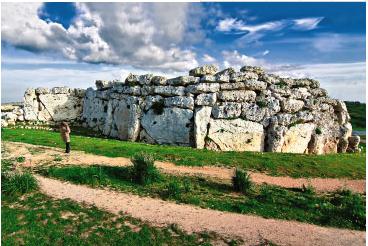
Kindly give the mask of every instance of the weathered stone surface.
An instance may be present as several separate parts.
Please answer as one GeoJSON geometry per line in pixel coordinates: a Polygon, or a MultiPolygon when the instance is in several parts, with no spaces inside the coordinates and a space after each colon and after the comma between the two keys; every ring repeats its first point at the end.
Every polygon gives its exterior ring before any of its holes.
{"type": "Polygon", "coordinates": [[[216,82],[216,77],[213,75],[205,75],[201,77],[200,82],[205,83],[211,83],[216,82]]]}
{"type": "Polygon", "coordinates": [[[231,67],[227,68],[217,73],[216,72],[216,76],[225,75],[230,77],[232,73],[233,74],[236,73],[235,69],[231,67]]]}
{"type": "Polygon", "coordinates": [[[208,126],[210,119],[212,108],[207,106],[202,106],[204,107],[199,107],[195,109],[194,120],[194,132],[195,146],[196,148],[203,149],[205,145],[205,137],[207,136],[208,126]]]}
{"type": "Polygon", "coordinates": [[[109,81],[103,80],[97,80],[95,81],[95,85],[98,91],[99,90],[103,90],[109,88],[110,88],[114,85],[109,81]]]}
{"type": "Polygon", "coordinates": [[[253,90],[258,91],[265,90],[267,86],[267,84],[265,82],[253,80],[246,80],[248,81],[244,81],[245,88],[249,90],[253,90]]]}
{"type": "Polygon", "coordinates": [[[216,74],[215,76],[215,80],[220,83],[228,83],[230,80],[230,76],[225,74],[216,74]]]}
{"type": "Polygon", "coordinates": [[[232,101],[241,102],[254,101],[256,97],[256,93],[254,91],[246,90],[240,90],[235,91],[222,91],[218,93],[218,99],[222,101],[232,101]]]}
{"type": "Polygon", "coordinates": [[[165,98],[164,103],[165,106],[168,107],[177,107],[182,108],[189,109],[193,110],[194,106],[194,101],[193,97],[177,96],[173,97],[171,97],[165,98]]]}
{"type": "Polygon", "coordinates": [[[212,142],[219,150],[226,151],[263,151],[264,147],[264,140],[265,136],[263,127],[261,124],[253,122],[240,119],[228,120],[217,120],[211,119],[210,124],[207,141],[212,142]]]}
{"type": "Polygon", "coordinates": [[[319,82],[313,79],[294,79],[293,86],[294,87],[303,87],[318,88],[320,86],[319,82]]]}
{"type": "Polygon", "coordinates": [[[286,99],[282,101],[281,102],[281,107],[284,112],[294,113],[302,109],[304,105],[304,102],[300,100],[292,99],[286,99]]]}
{"type": "Polygon", "coordinates": [[[221,105],[215,105],[212,110],[212,116],[217,119],[221,119],[234,118],[239,117],[241,113],[241,104],[239,103],[230,102],[226,102],[221,105]]]}
{"type": "Polygon", "coordinates": [[[239,70],[242,72],[252,72],[257,74],[260,75],[265,73],[263,68],[256,66],[244,66],[239,70]]]}
{"type": "Polygon", "coordinates": [[[153,76],[151,82],[155,85],[167,85],[167,78],[163,76],[153,76]]]}
{"type": "Polygon", "coordinates": [[[175,95],[181,96],[185,95],[185,87],[181,86],[155,86],[154,89],[154,93],[157,94],[167,96],[177,96],[175,95]]]}
{"type": "Polygon", "coordinates": [[[309,92],[307,88],[293,88],[295,89],[291,89],[291,97],[297,99],[306,99],[310,97],[311,97],[311,93],[309,92]]]}
{"type": "Polygon", "coordinates": [[[35,89],[35,94],[39,94],[37,95],[42,94],[49,94],[50,92],[51,91],[47,88],[41,87],[39,87],[35,89]]]}
{"type": "Polygon", "coordinates": [[[126,84],[131,84],[129,85],[136,84],[137,84],[139,80],[139,76],[134,74],[130,73],[127,77],[125,81],[126,84]]]}
{"type": "Polygon", "coordinates": [[[219,91],[220,87],[221,86],[217,83],[199,83],[194,85],[190,85],[186,88],[186,92],[194,94],[208,93],[215,92],[219,91]]]}
{"type": "Polygon", "coordinates": [[[147,110],[151,108],[153,104],[153,103],[161,101],[161,100],[164,101],[163,97],[159,95],[154,95],[156,96],[147,96],[144,102],[144,109],[147,110]]]}
{"type": "Polygon", "coordinates": [[[66,94],[70,93],[70,88],[66,87],[55,87],[51,89],[51,93],[56,94],[66,94]]]}
{"type": "Polygon", "coordinates": [[[43,94],[39,95],[40,104],[45,108],[39,113],[38,119],[47,121],[51,120],[56,121],[69,120],[73,120],[79,118],[82,112],[82,104],[80,99],[76,97],[69,96],[64,94],[43,94]],[[42,114],[42,117],[39,115],[42,114]]]}
{"type": "Polygon", "coordinates": [[[142,85],[150,85],[151,83],[152,77],[153,79],[153,74],[144,74],[146,75],[142,75],[138,76],[138,83],[142,85]]]}
{"type": "Polygon", "coordinates": [[[230,75],[230,81],[237,82],[241,82],[251,80],[258,80],[258,75],[256,73],[250,72],[237,72],[230,75]]]}
{"type": "Polygon", "coordinates": [[[311,89],[310,91],[311,95],[313,95],[315,97],[323,97],[328,95],[327,90],[326,90],[322,88],[314,88],[316,89],[311,89]]]}
{"type": "Polygon", "coordinates": [[[144,85],[143,85],[140,90],[142,96],[145,96],[154,94],[154,86],[144,85]]]}
{"type": "Polygon", "coordinates": [[[311,136],[315,128],[315,124],[311,123],[308,123],[304,124],[300,124],[290,127],[286,132],[284,137],[284,141],[281,150],[282,152],[293,153],[303,153],[307,152],[308,146],[308,144],[311,138],[311,136]]]}
{"type": "Polygon", "coordinates": [[[118,88],[117,87],[117,92],[124,94],[134,95],[136,96],[141,95],[141,87],[139,86],[122,86],[118,88]]]}
{"type": "Polygon", "coordinates": [[[144,129],[142,130],[141,130],[139,138],[141,142],[142,142],[150,144],[156,144],[156,142],[144,129]]]}
{"type": "Polygon", "coordinates": [[[242,82],[235,82],[233,83],[228,83],[220,84],[220,89],[223,90],[238,90],[245,89],[245,84],[242,82]]]}
{"type": "Polygon", "coordinates": [[[138,138],[139,132],[140,122],[139,120],[141,116],[140,100],[135,97],[130,97],[125,100],[120,100],[117,104],[114,111],[113,118],[113,122],[115,123],[117,130],[117,138],[124,140],[134,141],[138,138]]]}
{"type": "Polygon", "coordinates": [[[177,108],[164,108],[163,113],[160,115],[155,114],[155,112],[151,109],[146,113],[142,117],[141,123],[143,127],[146,131],[157,143],[162,144],[190,146],[190,138],[191,120],[193,116],[193,112],[192,110],[177,108]]]}
{"type": "Polygon", "coordinates": [[[85,89],[76,88],[73,90],[71,89],[74,96],[81,98],[83,98],[85,95],[85,89]]]}
{"type": "Polygon", "coordinates": [[[360,140],[360,136],[355,135],[348,138],[348,147],[347,152],[360,152],[359,146],[360,140]]]}
{"type": "Polygon", "coordinates": [[[266,83],[271,85],[272,84],[276,84],[280,82],[280,77],[276,75],[270,74],[263,74],[260,76],[260,80],[266,82],[266,83]]]}
{"type": "Polygon", "coordinates": [[[175,78],[169,79],[168,79],[166,83],[169,85],[177,86],[182,85],[187,85],[192,84],[199,83],[200,79],[198,77],[190,76],[180,76],[175,78]]]}
{"type": "Polygon", "coordinates": [[[282,95],[287,95],[288,97],[291,93],[290,87],[289,89],[286,85],[278,84],[273,84],[268,87],[272,92],[282,95]]]}
{"type": "Polygon", "coordinates": [[[196,97],[195,102],[196,105],[203,106],[211,106],[215,105],[216,101],[217,98],[216,93],[210,93],[208,94],[200,94],[196,97]]]}
{"type": "Polygon", "coordinates": [[[266,108],[258,106],[256,103],[243,103],[242,106],[242,111],[241,115],[244,119],[252,121],[258,122],[262,121],[265,115],[266,109],[266,108]]]}
{"type": "Polygon", "coordinates": [[[200,77],[206,75],[213,75],[217,73],[218,71],[218,67],[216,65],[210,64],[212,65],[203,65],[205,66],[195,68],[189,71],[189,75],[197,77],[200,77]]]}

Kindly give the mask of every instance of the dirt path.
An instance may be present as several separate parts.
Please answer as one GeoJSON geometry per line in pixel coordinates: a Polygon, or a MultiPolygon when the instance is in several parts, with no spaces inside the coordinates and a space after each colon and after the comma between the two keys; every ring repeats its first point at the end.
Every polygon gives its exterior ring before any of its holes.
{"type": "MultiPolygon", "coordinates": [[[[71,165],[91,165],[95,164],[113,166],[128,166],[132,164],[128,158],[120,157],[114,158],[89,154],[79,151],[73,151],[70,155],[63,153],[62,149],[15,142],[2,142],[3,146],[6,150],[8,157],[14,157],[24,156],[26,159],[25,166],[32,166],[46,164],[71,165]],[[54,161],[56,155],[62,157],[62,161],[54,161]]],[[[265,183],[287,188],[298,188],[310,185],[314,187],[317,192],[327,192],[345,188],[349,189],[355,192],[362,193],[366,193],[366,180],[360,180],[339,179],[331,178],[293,178],[285,176],[281,177],[270,176],[262,173],[250,172],[252,181],[258,184],[265,183]]],[[[234,172],[233,168],[210,166],[197,167],[185,166],[181,166],[166,162],[156,162],[156,166],[164,172],[170,174],[184,175],[201,176],[223,180],[229,183],[234,172]]]]}
{"type": "Polygon", "coordinates": [[[178,204],[153,198],[141,197],[134,195],[99,189],[95,189],[80,185],[76,185],[47,178],[40,176],[35,176],[40,184],[41,191],[50,196],[59,199],[69,198],[77,202],[92,205],[110,212],[116,214],[123,212],[154,225],[159,226],[173,224],[178,224],[184,231],[190,232],[212,231],[225,236],[238,237],[244,240],[245,245],[253,245],[265,240],[270,241],[279,245],[321,245],[325,246],[329,245],[333,246],[344,245],[365,245],[365,232],[322,227],[298,222],[269,219],[248,215],[244,215],[199,208],[194,206],[178,204]]]}

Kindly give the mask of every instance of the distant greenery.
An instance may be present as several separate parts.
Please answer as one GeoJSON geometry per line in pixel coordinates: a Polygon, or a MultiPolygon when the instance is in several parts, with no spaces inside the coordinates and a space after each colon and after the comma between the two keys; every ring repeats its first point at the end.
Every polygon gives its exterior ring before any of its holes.
{"type": "Polygon", "coordinates": [[[2,196],[1,211],[1,243],[3,246],[24,245],[36,246],[41,245],[109,245],[211,245],[212,240],[218,242],[220,240],[230,245],[237,245],[238,242],[227,239],[217,238],[216,234],[206,232],[200,233],[186,234],[175,225],[164,227],[153,227],[133,218],[123,215],[117,216],[100,210],[94,207],[85,207],[66,199],[60,200],[56,200],[37,192],[22,197],[2,196]]]}
{"type": "MultiPolygon", "coordinates": [[[[188,147],[153,145],[135,142],[121,141],[112,139],[108,139],[75,135],[72,132],[71,141],[72,149],[77,150],[81,150],[89,153],[111,157],[125,157],[129,158],[142,151],[155,156],[156,160],[172,162],[179,165],[199,166],[208,165],[212,165],[237,167],[248,170],[253,170],[268,173],[275,176],[310,177],[346,177],[356,179],[365,179],[365,160],[366,154],[364,150],[362,153],[350,153],[340,154],[318,155],[293,154],[289,153],[249,152],[219,152],[207,150],[201,150],[188,147]]],[[[39,145],[64,148],[64,144],[61,139],[60,133],[40,130],[2,128],[2,140],[9,141],[22,142],[39,145]]]]}
{"type": "Polygon", "coordinates": [[[351,121],[353,128],[353,130],[362,130],[366,129],[366,105],[365,103],[355,102],[345,102],[349,113],[351,117],[351,121]]]}
{"type": "Polygon", "coordinates": [[[76,166],[50,167],[38,170],[39,174],[68,181],[78,184],[85,184],[95,186],[95,176],[103,177],[99,184],[103,187],[107,186],[125,192],[130,192],[138,195],[173,200],[182,203],[191,204],[206,208],[245,214],[256,214],[264,217],[300,221],[320,225],[365,230],[365,197],[345,191],[341,191],[330,194],[315,194],[311,188],[297,189],[287,189],[266,185],[257,186],[253,184],[252,188],[247,188],[246,194],[234,193],[232,184],[214,182],[200,177],[187,177],[168,175],[162,175],[161,179],[148,185],[139,185],[133,181],[131,167],[91,166],[87,167],[76,166]]]}

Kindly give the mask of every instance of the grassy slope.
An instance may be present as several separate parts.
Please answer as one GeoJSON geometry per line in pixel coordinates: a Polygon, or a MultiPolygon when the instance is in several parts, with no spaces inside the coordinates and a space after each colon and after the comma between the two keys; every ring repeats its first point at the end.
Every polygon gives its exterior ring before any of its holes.
{"type": "MultiPolygon", "coordinates": [[[[356,179],[361,179],[365,178],[365,153],[355,154],[351,154],[311,155],[279,153],[239,152],[218,152],[206,150],[200,150],[187,147],[180,147],[152,145],[108,139],[80,136],[71,136],[72,150],[82,150],[88,153],[113,157],[130,157],[139,152],[146,152],[154,155],[156,159],[163,161],[168,161],[180,165],[190,165],[194,166],[207,165],[215,165],[234,166],[257,171],[265,171],[272,175],[285,175],[295,177],[346,177],[356,179]]],[[[40,145],[64,148],[64,145],[60,138],[59,133],[46,131],[25,129],[2,129],[2,140],[22,142],[40,145]]]]}
{"type": "Polygon", "coordinates": [[[352,194],[348,192],[338,192],[327,195],[315,195],[313,191],[309,190],[293,189],[285,189],[266,185],[258,186],[253,186],[245,195],[238,193],[234,193],[232,185],[212,182],[202,178],[188,177],[181,177],[169,175],[162,175],[160,180],[148,185],[139,185],[133,182],[130,172],[130,168],[98,166],[86,167],[70,166],[72,167],[52,167],[38,171],[43,175],[73,182],[79,184],[86,184],[92,186],[108,186],[124,192],[130,192],[142,196],[148,196],[172,200],[183,203],[196,205],[206,208],[245,214],[255,214],[267,218],[273,218],[299,221],[321,225],[362,230],[365,228],[365,198],[357,194],[352,194]]]}
{"type": "Polygon", "coordinates": [[[348,111],[351,117],[351,121],[353,128],[353,130],[361,130],[366,129],[366,105],[365,103],[353,102],[345,102],[348,109],[348,111]]]}

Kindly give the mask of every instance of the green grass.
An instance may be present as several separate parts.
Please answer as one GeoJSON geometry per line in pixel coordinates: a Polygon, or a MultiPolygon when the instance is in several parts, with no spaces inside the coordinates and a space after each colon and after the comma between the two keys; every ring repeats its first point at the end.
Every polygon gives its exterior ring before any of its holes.
{"type": "Polygon", "coordinates": [[[211,233],[186,234],[179,229],[174,225],[167,227],[160,228],[150,226],[127,216],[121,215],[114,215],[100,210],[94,207],[84,207],[69,200],[56,200],[37,192],[34,192],[22,197],[2,196],[1,223],[1,242],[3,246],[24,245],[36,246],[41,245],[156,245],[211,245],[211,241],[222,240],[229,244],[233,242],[237,245],[235,241],[230,241],[227,239],[222,239],[211,233]]]}
{"type": "MultiPolygon", "coordinates": [[[[220,152],[205,150],[194,149],[189,147],[165,146],[123,141],[93,137],[77,136],[72,134],[71,139],[72,150],[81,150],[89,153],[111,157],[125,157],[129,158],[142,151],[155,156],[156,160],[172,162],[179,165],[199,166],[206,165],[219,165],[237,167],[244,169],[265,172],[275,176],[308,177],[346,177],[356,179],[365,179],[365,161],[366,153],[318,155],[313,155],[278,153],[244,152],[220,152]]],[[[38,130],[22,129],[12,129],[6,128],[2,130],[2,140],[19,142],[64,148],[64,144],[60,138],[60,134],[56,132],[38,130]]]]}
{"type": "Polygon", "coordinates": [[[365,103],[355,102],[345,102],[349,113],[351,118],[351,122],[353,127],[353,130],[365,130],[366,128],[366,105],[365,103]]]}
{"type": "Polygon", "coordinates": [[[300,189],[286,189],[265,185],[260,186],[252,185],[252,189],[248,190],[246,194],[234,193],[232,185],[205,180],[204,178],[163,175],[159,181],[146,185],[139,185],[133,182],[132,167],[89,166],[91,167],[70,166],[68,167],[50,167],[46,169],[41,169],[37,172],[43,175],[68,181],[78,184],[85,184],[96,187],[96,176],[99,181],[98,185],[102,187],[109,187],[120,191],[133,193],[138,195],[171,200],[181,203],[191,204],[206,208],[245,214],[255,214],[267,218],[272,218],[292,220],[327,226],[364,230],[365,226],[365,198],[360,195],[347,192],[338,192],[330,194],[315,194],[310,188],[300,189]]]}

